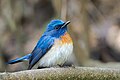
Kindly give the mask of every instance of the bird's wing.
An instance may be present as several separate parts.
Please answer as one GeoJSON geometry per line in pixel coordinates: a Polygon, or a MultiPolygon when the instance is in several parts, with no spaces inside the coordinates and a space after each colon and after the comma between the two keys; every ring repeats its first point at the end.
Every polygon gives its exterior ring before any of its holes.
{"type": "Polygon", "coordinates": [[[54,38],[53,38],[49,36],[42,36],[40,40],[38,42],[32,53],[31,52],[32,55],[29,62],[29,66],[28,69],[30,69],[43,57],[52,46],[54,43],[54,38]]]}

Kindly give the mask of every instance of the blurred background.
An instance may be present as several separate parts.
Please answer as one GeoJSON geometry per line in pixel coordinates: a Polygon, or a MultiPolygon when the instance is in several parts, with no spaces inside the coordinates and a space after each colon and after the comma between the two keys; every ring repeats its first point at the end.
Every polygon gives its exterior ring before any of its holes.
{"type": "Polygon", "coordinates": [[[35,46],[41,35],[44,31],[46,27],[47,23],[49,23],[50,20],[55,19],[69,20],[72,22],[71,23],[68,28],[69,28],[69,32],[74,42],[74,58],[73,55],[70,59],[70,63],[74,63],[75,65],[89,67],[89,66],[94,67],[103,67],[116,68],[120,68],[120,15],[120,0],[0,0],[0,72],[9,71],[16,71],[23,70],[27,69],[28,63],[28,62],[19,63],[11,65],[6,64],[6,62],[12,59],[18,58],[31,52],[35,46]]]}

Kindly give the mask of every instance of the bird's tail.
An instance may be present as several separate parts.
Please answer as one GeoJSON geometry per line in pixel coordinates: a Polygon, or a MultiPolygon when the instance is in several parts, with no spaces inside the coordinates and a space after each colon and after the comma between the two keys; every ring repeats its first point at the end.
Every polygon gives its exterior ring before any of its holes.
{"type": "Polygon", "coordinates": [[[12,64],[24,61],[25,60],[29,60],[31,56],[31,54],[28,54],[20,58],[17,58],[13,60],[11,60],[6,63],[11,64],[12,64]]]}

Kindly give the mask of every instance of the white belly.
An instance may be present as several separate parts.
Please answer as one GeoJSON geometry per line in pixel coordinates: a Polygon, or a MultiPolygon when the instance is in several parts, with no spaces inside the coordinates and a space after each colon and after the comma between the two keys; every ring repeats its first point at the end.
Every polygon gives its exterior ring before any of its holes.
{"type": "Polygon", "coordinates": [[[42,67],[49,67],[59,65],[63,65],[65,63],[72,53],[73,49],[73,44],[72,43],[68,44],[69,43],[62,45],[58,45],[56,44],[42,57],[39,62],[39,66],[42,67]]]}

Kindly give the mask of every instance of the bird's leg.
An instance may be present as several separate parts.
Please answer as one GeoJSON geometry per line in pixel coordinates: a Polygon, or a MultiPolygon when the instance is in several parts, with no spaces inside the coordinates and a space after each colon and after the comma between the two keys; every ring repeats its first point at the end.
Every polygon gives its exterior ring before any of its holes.
{"type": "Polygon", "coordinates": [[[59,67],[63,67],[65,66],[61,65],[58,64],[59,67]]]}
{"type": "Polygon", "coordinates": [[[52,68],[60,68],[60,66],[58,65],[54,66],[50,67],[52,68]]]}
{"type": "Polygon", "coordinates": [[[57,67],[62,68],[66,68],[70,66],[63,65],[59,65],[58,63],[57,67]]]}
{"type": "Polygon", "coordinates": [[[60,67],[69,68],[70,67],[75,68],[75,65],[73,64],[64,64],[59,66],[62,66],[60,67]]]}

